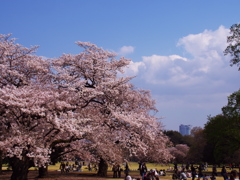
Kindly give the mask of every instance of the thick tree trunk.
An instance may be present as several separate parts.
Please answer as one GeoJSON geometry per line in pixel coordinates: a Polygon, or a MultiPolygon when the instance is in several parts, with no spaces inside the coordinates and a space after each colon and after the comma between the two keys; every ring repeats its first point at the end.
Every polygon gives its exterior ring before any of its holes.
{"type": "Polygon", "coordinates": [[[98,172],[97,175],[101,177],[107,177],[108,164],[107,163],[104,159],[101,158],[99,164],[98,172]]]}
{"type": "Polygon", "coordinates": [[[2,174],[2,160],[3,156],[2,158],[3,154],[1,150],[0,151],[0,174],[2,174]]]}
{"type": "Polygon", "coordinates": [[[25,155],[24,155],[22,159],[21,160],[15,157],[11,158],[10,159],[10,164],[12,168],[13,172],[12,173],[11,180],[25,180],[29,179],[27,178],[29,170],[27,170],[31,167],[32,163],[30,159],[30,158],[25,155]]]}
{"type": "Polygon", "coordinates": [[[44,167],[40,167],[39,170],[39,174],[38,178],[46,178],[48,175],[48,166],[44,167]]]}

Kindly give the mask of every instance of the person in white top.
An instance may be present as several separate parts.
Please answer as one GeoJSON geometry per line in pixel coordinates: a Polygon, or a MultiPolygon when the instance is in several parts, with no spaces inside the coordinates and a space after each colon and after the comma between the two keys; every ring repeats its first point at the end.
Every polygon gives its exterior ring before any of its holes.
{"type": "Polygon", "coordinates": [[[126,174],[125,180],[132,180],[132,179],[128,172],[126,174]]]}
{"type": "Polygon", "coordinates": [[[186,180],[187,178],[187,177],[184,171],[182,171],[180,175],[180,179],[182,180],[186,180]]]}

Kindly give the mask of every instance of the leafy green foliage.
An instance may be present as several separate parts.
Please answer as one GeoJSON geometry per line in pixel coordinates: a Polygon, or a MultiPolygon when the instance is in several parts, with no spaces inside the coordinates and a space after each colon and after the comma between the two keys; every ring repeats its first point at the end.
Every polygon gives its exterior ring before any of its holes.
{"type": "Polygon", "coordinates": [[[240,135],[239,131],[240,125],[240,91],[236,91],[228,97],[228,104],[222,108],[222,110],[223,114],[218,115],[214,117],[208,117],[208,121],[205,125],[204,133],[207,140],[207,146],[206,146],[209,153],[211,153],[213,157],[213,161],[216,163],[229,162],[229,161],[238,163],[237,161],[240,157],[238,157],[239,155],[240,135]]]}
{"type": "Polygon", "coordinates": [[[169,137],[170,141],[172,142],[174,146],[178,144],[185,144],[189,146],[191,145],[192,139],[190,136],[183,136],[177,131],[170,130],[168,131],[164,131],[164,134],[169,137]]]}
{"type": "Polygon", "coordinates": [[[228,98],[228,105],[223,107],[222,110],[223,114],[228,117],[235,118],[233,117],[237,118],[240,117],[240,90],[237,91],[231,94],[228,98]]]}
{"type": "Polygon", "coordinates": [[[212,155],[214,163],[221,163],[224,158],[227,153],[228,155],[228,145],[227,140],[228,142],[226,130],[228,126],[227,118],[222,115],[218,115],[214,117],[208,117],[208,121],[205,125],[204,133],[207,140],[207,145],[208,151],[212,153],[211,155],[212,155]]]}
{"type": "Polygon", "coordinates": [[[231,26],[230,31],[231,35],[229,37],[228,35],[227,42],[230,44],[227,47],[224,52],[225,55],[230,54],[232,57],[231,61],[230,59],[231,64],[230,64],[231,66],[236,65],[239,67],[238,71],[239,70],[240,71],[240,24],[235,24],[231,26]]]}

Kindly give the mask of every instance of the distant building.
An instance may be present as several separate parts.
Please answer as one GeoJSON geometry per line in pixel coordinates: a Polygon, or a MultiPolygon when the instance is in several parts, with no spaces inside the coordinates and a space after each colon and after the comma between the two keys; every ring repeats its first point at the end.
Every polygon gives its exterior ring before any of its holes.
{"type": "Polygon", "coordinates": [[[191,127],[191,125],[185,125],[181,124],[179,127],[179,130],[180,134],[184,135],[182,136],[186,135],[190,135],[191,127]]]}

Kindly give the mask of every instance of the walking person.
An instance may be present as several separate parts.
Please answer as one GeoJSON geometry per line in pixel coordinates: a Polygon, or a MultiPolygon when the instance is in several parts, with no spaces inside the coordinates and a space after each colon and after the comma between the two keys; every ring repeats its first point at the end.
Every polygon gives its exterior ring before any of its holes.
{"type": "Polygon", "coordinates": [[[112,170],[113,172],[113,178],[117,178],[119,176],[117,175],[118,169],[116,162],[113,166],[112,170]]]}
{"type": "Polygon", "coordinates": [[[70,171],[69,161],[68,163],[67,161],[65,168],[66,173],[69,173],[70,171]]]}
{"type": "Polygon", "coordinates": [[[189,169],[189,165],[190,166],[189,162],[187,162],[186,167],[186,171],[190,170],[189,169]]]}
{"type": "Polygon", "coordinates": [[[147,171],[147,167],[145,163],[142,163],[140,166],[139,171],[140,169],[140,175],[142,176],[142,180],[143,180],[145,175],[146,175],[147,171]]]}
{"type": "Polygon", "coordinates": [[[174,170],[178,170],[177,163],[175,161],[174,166],[174,170]]]}
{"type": "Polygon", "coordinates": [[[121,174],[122,170],[123,170],[119,164],[117,166],[118,178],[121,178],[121,174]]]}
{"type": "Polygon", "coordinates": [[[198,180],[201,180],[199,179],[203,177],[202,169],[203,171],[202,166],[203,165],[199,165],[198,170],[198,180]]]}
{"type": "Polygon", "coordinates": [[[125,166],[125,174],[129,173],[130,169],[128,163],[126,161],[125,166]]]}
{"type": "Polygon", "coordinates": [[[88,170],[91,171],[92,171],[92,167],[90,161],[88,165],[88,170]]]}
{"type": "Polygon", "coordinates": [[[64,173],[65,171],[66,166],[64,162],[61,162],[60,167],[61,173],[64,173]]]}
{"type": "Polygon", "coordinates": [[[212,170],[212,175],[217,176],[217,170],[216,165],[213,165],[212,170]]]}
{"type": "Polygon", "coordinates": [[[191,167],[192,179],[193,180],[194,180],[197,174],[196,171],[195,167],[194,167],[192,163],[191,167]]]}
{"type": "Polygon", "coordinates": [[[225,166],[223,166],[221,172],[222,177],[223,175],[224,180],[228,179],[227,171],[225,166]]]}
{"type": "Polygon", "coordinates": [[[203,170],[208,171],[208,164],[209,163],[205,162],[205,169],[203,170]]]}

